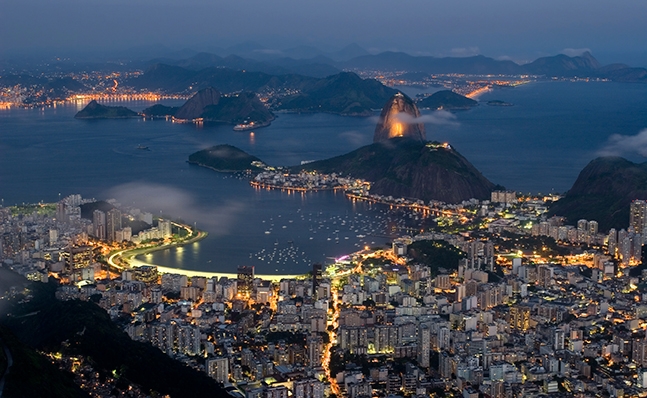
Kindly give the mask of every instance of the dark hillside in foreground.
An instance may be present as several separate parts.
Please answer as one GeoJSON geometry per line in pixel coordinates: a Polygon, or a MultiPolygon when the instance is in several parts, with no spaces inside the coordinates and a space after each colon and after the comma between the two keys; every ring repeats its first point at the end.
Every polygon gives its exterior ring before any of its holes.
{"type": "Polygon", "coordinates": [[[95,365],[95,370],[106,375],[111,375],[116,368],[125,380],[140,385],[143,389],[178,398],[207,397],[223,397],[227,395],[216,382],[204,373],[188,367],[168,356],[150,344],[134,341],[113,322],[105,311],[93,303],[76,300],[66,301],[59,301],[53,296],[57,285],[51,284],[33,283],[32,290],[34,297],[31,301],[16,308],[13,312],[13,316],[2,321],[24,343],[39,350],[59,351],[65,341],[68,353],[91,357],[95,365]]]}

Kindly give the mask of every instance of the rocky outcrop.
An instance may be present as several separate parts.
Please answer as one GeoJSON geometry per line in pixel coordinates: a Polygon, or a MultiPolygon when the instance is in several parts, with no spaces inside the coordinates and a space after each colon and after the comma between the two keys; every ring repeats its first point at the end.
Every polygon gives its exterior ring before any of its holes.
{"type": "Polygon", "coordinates": [[[486,178],[468,161],[450,146],[446,144],[422,142],[406,138],[395,138],[381,142],[375,143],[358,149],[345,155],[300,166],[294,167],[294,171],[303,170],[315,170],[325,173],[343,173],[372,182],[371,193],[401,197],[422,199],[426,201],[437,200],[449,203],[458,203],[471,198],[488,199],[495,185],[486,178]]]}
{"type": "Polygon", "coordinates": [[[75,118],[80,119],[119,119],[137,117],[137,113],[123,106],[107,106],[99,104],[96,100],[92,100],[90,103],[75,115],[75,118]]]}
{"type": "Polygon", "coordinates": [[[550,209],[551,214],[565,216],[570,223],[576,222],[580,219],[595,220],[599,223],[599,231],[605,231],[611,228],[627,228],[629,221],[629,209],[631,201],[637,199],[647,199],[647,163],[635,163],[620,157],[601,157],[593,160],[582,170],[572,187],[563,198],[556,202],[550,209]]]}
{"type": "Polygon", "coordinates": [[[445,110],[466,110],[478,105],[478,102],[450,90],[441,90],[429,96],[417,103],[420,108],[428,108],[434,110],[444,109],[445,110]]]}
{"type": "Polygon", "coordinates": [[[174,116],[176,119],[187,120],[193,120],[201,117],[204,111],[207,106],[216,105],[219,103],[221,94],[216,88],[209,87],[198,92],[192,97],[176,112],[174,116]]]}
{"type": "Polygon", "coordinates": [[[420,113],[414,102],[408,97],[400,92],[391,97],[383,108],[381,112],[380,118],[375,130],[374,139],[374,143],[387,141],[392,138],[401,137],[409,138],[418,141],[425,141],[426,139],[424,124],[415,120],[420,117],[420,113]]]}

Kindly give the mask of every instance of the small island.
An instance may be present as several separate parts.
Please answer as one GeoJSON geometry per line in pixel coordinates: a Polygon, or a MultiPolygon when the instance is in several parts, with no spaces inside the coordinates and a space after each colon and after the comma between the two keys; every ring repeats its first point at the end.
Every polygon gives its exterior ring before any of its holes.
{"type": "Polygon", "coordinates": [[[74,118],[81,119],[120,119],[138,117],[138,113],[122,106],[107,106],[99,104],[96,100],[92,100],[87,106],[76,114],[74,118]]]}
{"type": "Polygon", "coordinates": [[[245,152],[240,149],[233,146],[224,144],[225,145],[219,145],[193,153],[189,157],[188,163],[193,164],[212,169],[219,172],[227,172],[256,171],[262,171],[264,164],[260,159],[245,152]]]}
{"type": "Polygon", "coordinates": [[[419,108],[428,108],[434,110],[468,110],[478,105],[477,101],[456,93],[450,90],[441,90],[421,100],[417,104],[419,108]]]}
{"type": "Polygon", "coordinates": [[[492,100],[485,103],[489,106],[500,106],[504,107],[513,106],[514,104],[507,102],[499,100],[492,100]]]}

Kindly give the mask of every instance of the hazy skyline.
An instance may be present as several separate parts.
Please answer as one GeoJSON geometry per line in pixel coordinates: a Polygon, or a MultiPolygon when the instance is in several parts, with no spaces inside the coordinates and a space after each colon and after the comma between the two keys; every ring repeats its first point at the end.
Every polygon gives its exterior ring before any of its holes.
{"type": "Polygon", "coordinates": [[[539,56],[550,55],[569,49],[590,49],[603,63],[624,62],[637,66],[647,66],[647,51],[644,46],[644,21],[647,14],[647,1],[618,1],[613,3],[598,1],[562,1],[522,2],[505,0],[483,1],[466,0],[450,2],[423,0],[410,0],[398,3],[382,0],[307,2],[292,0],[244,0],[229,2],[202,0],[173,1],[169,0],[103,1],[62,0],[57,2],[38,0],[5,0],[0,11],[0,54],[9,57],[15,54],[37,55],[42,54],[114,51],[145,45],[162,44],[174,50],[187,48],[197,51],[207,51],[247,41],[257,42],[271,50],[304,45],[316,46],[326,50],[336,50],[350,43],[357,43],[372,52],[391,50],[438,56],[459,56],[481,54],[497,58],[510,58],[517,61],[529,61],[539,56]]]}

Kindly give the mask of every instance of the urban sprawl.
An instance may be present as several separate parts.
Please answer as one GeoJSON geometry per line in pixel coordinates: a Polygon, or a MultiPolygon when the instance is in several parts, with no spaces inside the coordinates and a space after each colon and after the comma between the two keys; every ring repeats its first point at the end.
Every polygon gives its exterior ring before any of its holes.
{"type": "MultiPolygon", "coordinates": [[[[368,247],[325,265],[313,264],[311,272],[301,277],[259,278],[252,266],[232,264],[232,274],[212,277],[160,272],[156,265],[132,266],[126,254],[190,243],[202,234],[190,226],[111,202],[112,210],[93,210],[91,217],[81,218],[81,206],[95,202],[74,194],[55,203],[0,208],[0,264],[36,282],[56,281],[58,300],[91,300],[106,311],[132,339],[146,342],[220,382],[233,397],[260,398],[386,397],[395,396],[530,397],[540,396],[625,397],[647,396],[647,295],[640,287],[647,273],[641,271],[641,259],[647,221],[647,202],[632,201],[627,229],[601,232],[595,220],[579,220],[576,225],[566,225],[562,217],[546,215],[548,206],[556,197],[525,197],[510,191],[494,191],[489,201],[470,200],[458,205],[369,196],[364,182],[307,174],[295,178],[266,170],[252,184],[285,189],[344,186],[351,200],[368,200],[433,219],[436,226],[394,240],[390,249],[368,247]],[[428,247],[461,254],[455,263],[425,263],[420,255],[428,247]],[[148,226],[134,235],[130,220],[148,226]]],[[[83,380],[83,388],[99,397],[109,380],[83,380]]],[[[73,361],[61,353],[49,353],[52,360],[64,369],[73,361]]]]}

